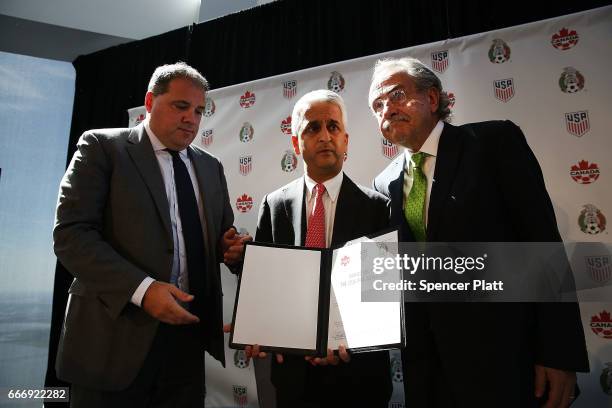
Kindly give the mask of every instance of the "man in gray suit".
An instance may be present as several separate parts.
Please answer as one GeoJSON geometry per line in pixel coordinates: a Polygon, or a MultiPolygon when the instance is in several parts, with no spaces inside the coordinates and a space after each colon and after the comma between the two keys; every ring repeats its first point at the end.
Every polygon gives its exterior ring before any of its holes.
{"type": "Polygon", "coordinates": [[[224,364],[221,288],[219,262],[237,263],[244,238],[236,234],[223,168],[219,160],[191,144],[196,135],[204,107],[208,83],[200,73],[185,63],[159,66],[152,75],[145,98],[147,119],[135,128],[91,130],[84,133],[60,186],[54,234],[54,249],[60,261],[75,278],[69,290],[70,294],[58,349],[56,369],[59,378],[72,383],[71,405],[77,407],[143,407],[154,406],[191,407],[204,405],[204,350],[224,364]]]}

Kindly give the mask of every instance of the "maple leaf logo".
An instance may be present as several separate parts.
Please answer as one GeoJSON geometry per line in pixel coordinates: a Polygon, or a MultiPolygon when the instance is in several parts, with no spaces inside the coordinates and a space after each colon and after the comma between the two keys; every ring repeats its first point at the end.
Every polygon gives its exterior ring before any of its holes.
{"type": "Polygon", "coordinates": [[[350,257],[346,256],[344,256],[341,260],[342,267],[343,266],[347,266],[350,262],[350,257]]]}
{"type": "Polygon", "coordinates": [[[291,135],[291,116],[288,116],[286,119],[282,120],[281,125],[280,127],[282,132],[287,135],[291,135]]]}
{"type": "Polygon", "coordinates": [[[598,336],[607,339],[612,339],[612,321],[610,312],[604,310],[597,315],[591,316],[591,328],[594,333],[598,336]]]}
{"type": "Polygon", "coordinates": [[[254,105],[256,100],[255,94],[250,91],[247,90],[244,95],[243,94],[240,98],[240,106],[244,108],[248,108],[254,105]]]}
{"type": "Polygon", "coordinates": [[[582,160],[576,165],[572,165],[571,168],[570,174],[573,180],[581,184],[589,184],[597,180],[600,175],[600,172],[597,163],[590,163],[586,160],[582,160]]]}
{"type": "Polygon", "coordinates": [[[245,213],[249,211],[253,206],[253,199],[245,193],[242,196],[238,197],[237,201],[236,202],[236,208],[241,212],[245,213]]]}

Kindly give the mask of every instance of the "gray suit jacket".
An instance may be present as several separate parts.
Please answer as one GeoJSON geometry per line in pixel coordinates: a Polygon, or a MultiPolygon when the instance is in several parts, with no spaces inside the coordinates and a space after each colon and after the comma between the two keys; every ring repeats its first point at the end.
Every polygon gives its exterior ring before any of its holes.
{"type": "MultiPolygon", "coordinates": [[[[148,352],[159,322],[130,302],[131,296],[146,276],[168,283],[170,277],[173,255],[173,243],[169,209],[160,168],[143,124],[134,128],[93,130],[84,133],[60,186],[54,233],[54,250],[60,261],[75,278],[69,290],[70,294],[58,349],[56,369],[59,378],[95,389],[120,390],[128,386],[136,376],[148,352]]],[[[221,286],[220,282],[218,240],[234,221],[222,165],[217,159],[197,147],[189,146],[188,152],[194,166],[205,209],[203,224],[207,263],[206,286],[211,291],[205,302],[207,318],[202,321],[204,346],[212,356],[224,363],[221,286]]]]}

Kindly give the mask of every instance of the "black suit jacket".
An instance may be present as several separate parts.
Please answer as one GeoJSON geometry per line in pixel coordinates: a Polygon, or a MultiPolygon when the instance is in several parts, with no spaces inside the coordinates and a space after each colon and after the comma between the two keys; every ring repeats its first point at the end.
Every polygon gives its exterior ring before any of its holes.
{"type": "MultiPolygon", "coordinates": [[[[327,397],[321,394],[322,387],[337,387],[337,393],[341,393],[349,400],[355,396],[372,397],[376,400],[386,402],[390,399],[392,388],[390,376],[389,356],[387,352],[371,352],[353,355],[350,363],[342,363],[334,367],[313,367],[300,356],[285,356],[284,364],[278,364],[273,359],[272,372],[272,381],[278,392],[291,393],[299,399],[314,397],[314,399],[327,397]]],[[[260,209],[255,241],[303,246],[305,241],[306,229],[305,183],[303,177],[267,195],[263,200],[260,209]]],[[[369,189],[357,185],[344,175],[336,207],[332,240],[332,246],[339,245],[362,236],[375,233],[387,227],[389,214],[388,201],[384,196],[369,189]]]]}
{"type": "MultiPolygon", "coordinates": [[[[441,406],[457,403],[461,406],[480,406],[487,403],[497,406],[524,407],[533,406],[533,364],[573,371],[588,371],[588,360],[578,307],[575,303],[503,304],[417,304],[406,304],[408,344],[403,356],[407,402],[420,406],[441,406]],[[444,391],[435,388],[445,388],[450,400],[440,396],[444,391]]],[[[511,121],[490,121],[457,127],[445,123],[439,142],[428,213],[427,241],[449,242],[561,242],[552,204],[547,192],[540,167],[521,130],[511,121]]],[[[401,154],[375,179],[373,187],[391,199],[391,224],[400,227],[401,241],[415,241],[403,213],[403,184],[405,155],[401,154]]]]}

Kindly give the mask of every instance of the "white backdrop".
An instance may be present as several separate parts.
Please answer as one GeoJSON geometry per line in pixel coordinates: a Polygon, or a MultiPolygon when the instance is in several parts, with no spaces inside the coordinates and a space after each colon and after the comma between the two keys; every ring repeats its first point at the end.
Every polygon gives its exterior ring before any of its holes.
{"type": "MultiPolygon", "coordinates": [[[[301,158],[292,155],[290,139],[290,116],[293,105],[302,94],[315,89],[329,88],[339,92],[346,101],[348,113],[349,155],[344,170],[354,181],[369,186],[374,177],[399,150],[382,139],[366,103],[373,63],[379,58],[409,56],[418,58],[436,71],[454,101],[452,122],[456,124],[495,119],[510,119],[521,127],[540,163],[554,205],[561,234],[566,242],[611,242],[605,217],[612,214],[612,193],[608,176],[612,173],[612,104],[610,100],[612,93],[612,6],[599,9],[495,31],[414,47],[295,72],[211,91],[207,99],[207,109],[195,143],[220,158],[224,165],[238,228],[254,234],[258,209],[264,195],[291,181],[303,173],[301,158]]],[[[582,316],[592,373],[578,376],[583,394],[576,403],[576,407],[612,407],[612,294],[597,297],[608,302],[581,301],[582,316]]],[[[211,359],[207,363],[208,406],[258,406],[252,365],[244,367],[244,362],[233,349],[225,352],[229,363],[225,370],[211,359]]],[[[598,252],[572,256],[576,272],[593,279],[593,285],[611,284],[610,252],[604,248],[598,252]]],[[[230,323],[237,278],[224,272],[225,321],[230,323]]],[[[395,374],[395,390],[391,406],[402,408],[401,377],[395,374]]],[[[130,126],[143,117],[141,107],[130,110],[130,126]]],[[[392,365],[398,370],[396,354],[392,365]]]]}

